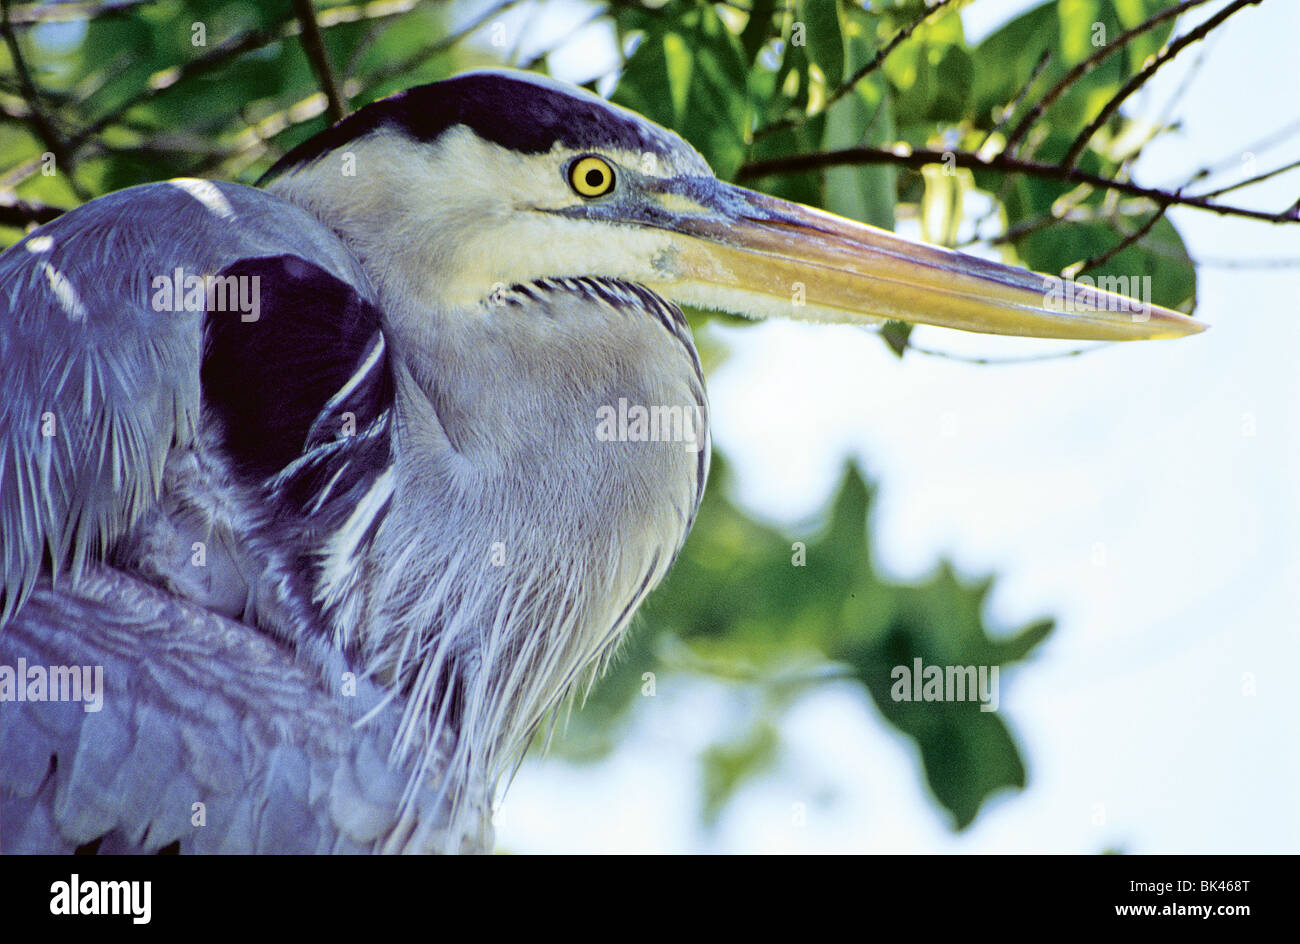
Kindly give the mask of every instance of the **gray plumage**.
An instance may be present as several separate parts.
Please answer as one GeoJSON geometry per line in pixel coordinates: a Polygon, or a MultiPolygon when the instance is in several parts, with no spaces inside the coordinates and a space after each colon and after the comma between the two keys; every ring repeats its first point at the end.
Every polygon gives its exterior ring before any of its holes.
{"type": "Polygon", "coordinates": [[[665,574],[692,522],[707,472],[707,427],[693,448],[679,441],[605,442],[596,436],[600,408],[623,401],[706,411],[703,382],[688,327],[677,308],[636,284],[575,273],[500,287],[472,309],[434,302],[411,317],[410,298],[349,234],[349,214],[237,185],[180,180],[111,194],[44,226],[1,257],[0,467],[5,624],[0,631],[0,665],[103,665],[105,707],[6,701],[0,705],[0,842],[5,851],[61,850],[96,841],[100,850],[265,851],[480,851],[490,848],[493,795],[549,711],[598,671],[644,597],[665,574]],[[380,330],[364,346],[287,464],[257,481],[242,473],[231,416],[205,386],[217,329],[198,311],[154,311],[153,280],[176,271],[217,275],[252,260],[305,261],[356,295],[347,304],[380,312],[380,330]],[[206,806],[207,826],[190,825],[192,804],[206,806]]]}
{"type": "Polygon", "coordinates": [[[476,803],[462,805],[455,818],[457,835],[448,835],[453,813],[434,782],[423,781],[407,821],[400,820],[401,796],[417,773],[414,763],[392,764],[388,759],[399,712],[389,709],[358,728],[357,719],[383,701],[383,693],[363,678],[353,698],[328,689],[284,648],[245,625],[189,604],[119,571],[92,566],[73,589],[38,587],[17,618],[5,627],[0,647],[6,664],[103,666],[102,709],[88,713],[76,702],[5,703],[0,779],[4,787],[0,840],[6,853],[67,852],[89,845],[101,852],[157,852],[169,848],[198,853],[472,851],[490,848],[492,831],[485,784],[470,785],[476,803]]]}

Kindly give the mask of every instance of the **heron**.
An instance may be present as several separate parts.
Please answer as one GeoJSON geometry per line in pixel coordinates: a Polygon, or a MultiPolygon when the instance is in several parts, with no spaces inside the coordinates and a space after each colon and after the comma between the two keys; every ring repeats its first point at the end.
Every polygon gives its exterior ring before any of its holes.
{"type": "Polygon", "coordinates": [[[493,807],[536,733],[567,697],[587,690],[687,538],[706,486],[710,454],[707,389],[684,308],[857,325],[897,320],[993,334],[1115,340],[1183,337],[1204,327],[1181,313],[1082,287],[1062,306],[1039,274],[929,245],[723,182],[683,138],[594,94],[530,73],[486,69],[419,86],[367,105],[284,155],[254,187],[188,178],[139,186],[100,197],[34,230],[0,257],[0,841],[4,851],[473,852],[491,850],[493,807]]]}

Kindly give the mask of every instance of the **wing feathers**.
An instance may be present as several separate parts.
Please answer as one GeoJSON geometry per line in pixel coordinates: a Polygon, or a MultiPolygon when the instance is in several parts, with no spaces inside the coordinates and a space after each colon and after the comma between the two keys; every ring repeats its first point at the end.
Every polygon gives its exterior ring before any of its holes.
{"type": "Polygon", "coordinates": [[[393,844],[406,851],[432,851],[447,847],[480,852],[491,845],[487,808],[480,808],[463,835],[447,836],[447,800],[438,792],[439,769],[426,769],[414,808],[414,823],[400,819],[400,800],[414,770],[388,759],[401,704],[391,702],[360,728],[355,720],[382,700],[382,693],[361,679],[353,696],[329,690],[279,645],[251,628],[183,603],[128,575],[92,565],[74,592],[41,581],[20,613],[0,635],[0,666],[102,666],[102,709],[93,712],[74,702],[0,700],[0,852],[67,852],[98,840],[100,851],[157,851],[176,843],[183,852],[272,852],[375,851],[393,844]]]}
{"type": "Polygon", "coordinates": [[[352,308],[378,322],[364,298],[372,297],[363,271],[335,236],[307,213],[276,197],[239,185],[175,182],[128,189],[100,198],[36,230],[0,258],[0,430],[0,627],[11,617],[43,569],[76,574],[87,561],[97,559],[155,503],[169,451],[194,441],[199,417],[204,311],[188,307],[187,280],[216,274],[247,259],[297,256],[314,272],[352,290],[352,308]]]}

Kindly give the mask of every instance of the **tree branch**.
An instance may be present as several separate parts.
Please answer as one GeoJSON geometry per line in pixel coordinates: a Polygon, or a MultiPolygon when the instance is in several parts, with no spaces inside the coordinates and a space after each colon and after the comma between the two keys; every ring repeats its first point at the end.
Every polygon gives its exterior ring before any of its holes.
{"type": "Polygon", "coordinates": [[[1117,255],[1143,238],[1168,211],[1170,205],[1166,204],[1157,208],[1142,225],[1109,248],[1081,262],[1069,267],[1061,273],[1063,277],[1071,278],[1089,270],[1104,265],[1117,255]]]}
{"type": "Polygon", "coordinates": [[[328,104],[327,110],[332,123],[340,121],[346,116],[346,105],[336,80],[316,17],[311,0],[293,0],[296,17],[301,29],[301,38],[304,49],[317,75],[328,104]]]}
{"type": "Polygon", "coordinates": [[[1189,184],[1202,181],[1230,168],[1240,167],[1244,155],[1268,151],[1300,131],[1300,120],[1294,120],[1277,130],[1269,133],[1263,137],[1237,150],[1232,151],[1230,155],[1216,162],[1204,165],[1189,178],[1189,184]]]}
{"type": "MultiPolygon", "coordinates": [[[[985,145],[1004,128],[1016,111],[1024,102],[1035,84],[1052,59],[1051,50],[1044,50],[1040,56],[1028,79],[1013,100],[1002,109],[998,122],[985,136],[977,151],[982,151],[985,145]]],[[[1011,137],[1002,149],[1008,151],[1012,150],[1011,137]]],[[[1021,132],[1019,126],[1015,132],[1021,132]]],[[[1035,108],[1041,105],[1041,101],[1035,108]]]]}
{"type": "MultiPolygon", "coordinates": [[[[237,35],[212,48],[207,53],[166,70],[161,70],[151,77],[149,86],[80,131],[69,143],[75,148],[117,122],[132,109],[150,101],[162,92],[181,82],[217,68],[238,57],[300,34],[302,26],[295,20],[277,26],[237,35]]],[[[415,0],[376,6],[372,4],[335,8],[321,12],[317,22],[322,30],[361,20],[381,20],[405,14],[416,6],[415,0]]]]}
{"type": "MultiPolygon", "coordinates": [[[[860,68],[825,100],[821,112],[824,112],[841,99],[853,91],[860,82],[880,67],[888,56],[903,42],[907,40],[918,27],[947,6],[953,0],[939,0],[932,6],[928,6],[924,13],[915,20],[898,31],[875,55],[871,60],[860,68]]],[[[754,141],[776,132],[797,126],[807,115],[797,119],[785,119],[756,130],[753,135],[754,141]]]]}
{"type": "Polygon", "coordinates": [[[1193,7],[1204,4],[1208,0],[1186,0],[1177,6],[1161,12],[1118,36],[1114,42],[1106,45],[1071,69],[1038,101],[1018,124],[1006,141],[1003,150],[1013,154],[1034,124],[1061,95],[1108,57],[1127,46],[1132,39],[1193,7]]]}
{"type": "Polygon", "coordinates": [[[456,32],[429,43],[401,61],[376,69],[367,79],[371,87],[398,75],[409,72],[422,64],[433,56],[455,45],[493,19],[524,1],[522,0],[501,0],[456,32]]]}
{"type": "MultiPolygon", "coordinates": [[[[252,31],[231,37],[200,56],[167,69],[160,70],[151,76],[147,87],[81,129],[68,140],[67,147],[74,153],[88,141],[101,133],[105,128],[121,123],[132,109],[151,101],[164,91],[188,79],[214,70],[241,56],[300,34],[302,27],[295,19],[274,27],[252,31]]],[[[322,31],[346,24],[369,20],[378,21],[404,15],[416,7],[421,0],[389,0],[383,3],[368,3],[334,7],[318,12],[317,23],[322,31]]],[[[29,162],[21,168],[12,168],[4,174],[11,187],[30,175],[32,168],[40,165],[29,162]]],[[[117,12],[117,5],[107,3],[103,5],[105,13],[117,12]]]]}
{"type": "Polygon", "coordinates": [[[1290,163],[1256,175],[1250,178],[1198,195],[1205,198],[1214,198],[1226,193],[1246,187],[1300,167],[1300,159],[1290,163]]]}
{"type": "Polygon", "coordinates": [[[1065,167],[1074,168],[1079,158],[1096,132],[1105,124],[1126,99],[1145,84],[1157,70],[1170,61],[1184,48],[1202,39],[1229,17],[1248,6],[1256,5],[1262,0],[1235,0],[1233,2],[1200,25],[1166,46],[1137,73],[1130,77],[1120,89],[1075,139],[1062,162],[1065,167]]]}
{"type": "Polygon", "coordinates": [[[57,168],[64,176],[79,200],[86,200],[87,196],[73,176],[74,165],[68,148],[49,117],[45,114],[38,92],[32,79],[11,21],[10,0],[0,0],[0,30],[6,43],[28,112],[27,120],[33,130],[49,152],[54,155],[57,168]]]}
{"type": "Polygon", "coordinates": [[[1020,173],[1039,178],[1086,185],[1152,200],[1160,206],[1188,206],[1225,216],[1233,216],[1279,223],[1300,221],[1300,211],[1295,207],[1273,212],[1217,203],[1208,197],[1187,195],[1180,192],[1143,187],[1129,182],[1111,179],[1070,167],[1022,159],[1000,154],[989,157],[966,151],[900,148],[857,147],[826,152],[816,152],[745,163],[737,172],[737,180],[752,179],[772,174],[796,173],[838,166],[889,164],[914,169],[945,162],[973,170],[992,170],[1008,173],[1020,173]]]}
{"type": "Polygon", "coordinates": [[[33,223],[38,224],[49,222],[67,211],[63,208],[25,201],[17,200],[12,202],[0,202],[0,226],[23,228],[33,223]]]}

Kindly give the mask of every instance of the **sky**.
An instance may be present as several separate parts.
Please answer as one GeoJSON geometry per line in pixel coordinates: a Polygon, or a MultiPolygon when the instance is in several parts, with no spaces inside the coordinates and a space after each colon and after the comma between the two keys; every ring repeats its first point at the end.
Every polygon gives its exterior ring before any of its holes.
{"type": "MultiPolygon", "coordinates": [[[[1247,853],[1300,851],[1300,685],[1300,370],[1300,226],[1272,226],[1175,208],[1170,217],[1200,264],[1198,314],[1212,329],[1186,340],[1110,346],[1076,358],[986,367],[912,354],[900,362],[864,329],[772,323],[743,328],[710,327],[734,352],[709,383],[716,445],[732,461],[740,501],[751,514],[795,529],[824,505],[847,457],[855,457],[879,488],[872,539],[883,573],[896,580],[921,578],[944,556],[968,577],[998,574],[987,616],[1007,630],[1048,615],[1058,626],[1027,667],[1004,672],[1000,708],[1030,767],[1027,790],[994,798],[968,830],[956,834],[923,787],[917,752],[845,683],[829,685],[797,704],[782,726],[784,753],[774,773],[742,789],[713,830],[699,826],[699,753],[746,709],[745,703],[720,683],[689,685],[641,701],[629,737],[608,762],[587,767],[531,758],[515,779],[498,818],[498,847],[518,852],[1020,852],[1247,853]]],[[[1296,159],[1297,139],[1256,154],[1241,151],[1300,116],[1300,3],[1271,0],[1235,16],[1211,41],[1160,74],[1131,104],[1130,113],[1157,114],[1193,68],[1180,108],[1182,129],[1147,148],[1134,177],[1147,185],[1175,185],[1203,164],[1239,163],[1223,183],[1296,159]]],[[[1018,359],[1060,350],[1064,345],[918,328],[915,344],[960,355],[1018,359]]],[[[607,29],[581,32],[550,64],[561,78],[584,81],[614,65],[607,29]]],[[[978,0],[962,13],[968,37],[977,39],[1031,4],[1022,0],[978,0]]],[[[1300,172],[1234,193],[1233,202],[1281,208],[1300,196],[1300,172]]],[[[536,43],[574,20],[576,7],[526,21],[536,43]]],[[[1223,6],[1213,2],[1182,29],[1223,6]]]]}

